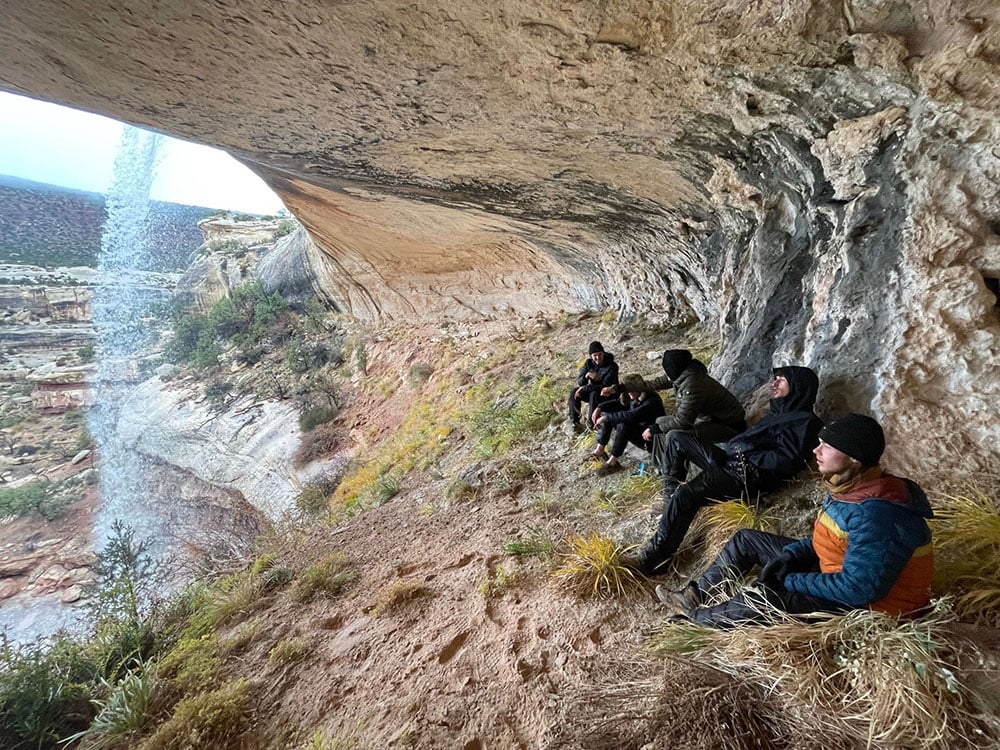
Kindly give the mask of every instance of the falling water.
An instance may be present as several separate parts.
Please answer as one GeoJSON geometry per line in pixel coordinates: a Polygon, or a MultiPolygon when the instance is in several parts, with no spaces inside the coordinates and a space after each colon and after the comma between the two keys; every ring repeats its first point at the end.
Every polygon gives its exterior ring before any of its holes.
{"type": "Polygon", "coordinates": [[[108,537],[113,520],[121,519],[134,528],[140,538],[153,536],[149,521],[142,512],[142,499],[148,492],[145,467],[140,457],[116,440],[116,424],[132,385],[141,374],[142,355],[151,341],[148,308],[163,292],[150,286],[145,273],[151,266],[148,236],[149,197],[164,136],[125,125],[114,167],[114,180],[107,197],[107,214],[98,261],[98,277],[93,306],[93,317],[97,338],[97,369],[94,377],[95,405],[88,414],[88,425],[100,455],[101,508],[94,537],[99,548],[108,537]]]}

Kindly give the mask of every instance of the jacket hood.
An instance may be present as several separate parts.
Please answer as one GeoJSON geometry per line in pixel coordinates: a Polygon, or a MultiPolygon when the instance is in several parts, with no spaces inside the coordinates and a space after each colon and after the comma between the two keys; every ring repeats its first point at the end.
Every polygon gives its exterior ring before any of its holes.
{"type": "Polygon", "coordinates": [[[788,396],[780,399],[770,399],[770,405],[771,413],[783,413],[797,411],[812,412],[818,392],[818,377],[814,371],[807,367],[795,366],[775,367],[772,373],[784,376],[788,381],[790,387],[788,396]]]}
{"type": "Polygon", "coordinates": [[[707,367],[700,361],[694,358],[688,366],[684,369],[674,382],[675,384],[679,384],[694,376],[701,376],[707,374],[707,367]]]}

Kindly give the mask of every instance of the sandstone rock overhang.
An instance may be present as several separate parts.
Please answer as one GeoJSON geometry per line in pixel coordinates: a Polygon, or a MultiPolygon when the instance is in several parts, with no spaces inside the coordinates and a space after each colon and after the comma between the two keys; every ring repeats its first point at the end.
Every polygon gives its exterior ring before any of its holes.
{"type": "Polygon", "coordinates": [[[990,0],[893,0],[829,3],[800,0],[679,0],[670,3],[418,2],[177,3],[37,0],[5,3],[0,39],[0,87],[89,110],[227,149],[264,177],[308,229],[324,294],[343,309],[363,317],[515,316],[590,308],[672,322],[696,318],[720,333],[723,348],[712,369],[747,396],[773,363],[813,363],[824,381],[822,406],[828,414],[849,410],[870,411],[886,420],[892,445],[921,445],[896,458],[928,470],[947,452],[977,470],[994,466],[998,453],[998,331],[1000,123],[1000,9],[990,0]]]}

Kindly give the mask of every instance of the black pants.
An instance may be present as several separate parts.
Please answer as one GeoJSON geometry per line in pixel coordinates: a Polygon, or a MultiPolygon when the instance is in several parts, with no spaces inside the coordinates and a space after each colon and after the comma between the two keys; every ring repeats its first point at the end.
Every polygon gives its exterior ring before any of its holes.
{"type": "MultiPolygon", "coordinates": [[[[769,618],[768,609],[775,608],[794,615],[801,615],[816,612],[842,613],[850,609],[845,605],[829,600],[788,591],[782,588],[772,588],[758,583],[756,588],[746,589],[729,600],[713,606],[700,608],[694,611],[692,619],[707,626],[725,628],[739,625],[765,623],[769,618]]],[[[704,593],[727,578],[742,579],[757,566],[762,566],[779,554],[784,547],[795,540],[788,537],[752,530],[741,530],[733,536],[713,563],[704,573],[697,584],[704,593]]]]}
{"type": "Polygon", "coordinates": [[[752,470],[745,472],[742,466],[731,462],[725,451],[710,443],[703,443],[688,433],[673,430],[667,444],[664,469],[664,509],[656,532],[644,552],[650,568],[659,567],[671,558],[680,545],[699,509],[707,505],[755,492],[762,487],[759,475],[752,470]],[[701,468],[701,473],[689,482],[685,482],[688,462],[701,468]]]}
{"type": "MultiPolygon", "coordinates": [[[[709,421],[696,424],[690,430],[678,430],[691,434],[703,443],[717,443],[724,442],[737,435],[739,431],[720,422],[709,421]]],[[[654,435],[652,453],[652,466],[666,474],[666,454],[669,437],[675,430],[654,435]]]]}
{"type": "Polygon", "coordinates": [[[571,424],[578,424],[580,417],[580,410],[583,403],[588,403],[588,410],[586,414],[587,427],[593,427],[590,416],[602,398],[607,398],[600,396],[600,389],[593,390],[588,393],[584,393],[582,398],[575,395],[579,387],[574,387],[570,392],[568,402],[568,418],[571,424]]]}
{"type": "MultiPolygon", "coordinates": [[[[605,423],[598,427],[597,434],[597,443],[602,446],[608,446],[607,452],[612,456],[619,457],[623,454],[627,444],[631,443],[643,450],[649,451],[652,446],[651,442],[646,441],[641,437],[647,426],[636,421],[625,421],[610,427],[605,423]]],[[[599,406],[603,414],[619,413],[623,411],[627,411],[629,407],[616,400],[600,402],[599,406]]]]}

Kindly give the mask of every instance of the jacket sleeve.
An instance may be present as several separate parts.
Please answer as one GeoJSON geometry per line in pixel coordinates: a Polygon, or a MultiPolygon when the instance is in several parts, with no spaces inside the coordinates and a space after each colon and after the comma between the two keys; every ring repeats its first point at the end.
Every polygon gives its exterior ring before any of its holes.
{"type": "Polygon", "coordinates": [[[783,582],[787,590],[839,602],[855,608],[861,608],[885,598],[896,582],[912,556],[914,550],[897,531],[899,518],[895,515],[904,512],[881,500],[867,500],[859,505],[848,517],[846,528],[848,543],[841,571],[834,573],[790,573],[783,582]]]}
{"type": "Polygon", "coordinates": [[[787,545],[783,548],[783,552],[787,553],[797,562],[802,564],[816,562],[818,558],[813,548],[812,541],[812,537],[801,539],[787,545]]]}
{"type": "Polygon", "coordinates": [[[586,377],[588,371],[588,367],[590,360],[588,359],[581,367],[579,371],[577,380],[578,386],[585,386],[589,383],[586,377]]]}
{"type": "Polygon", "coordinates": [[[619,366],[616,361],[612,361],[607,367],[603,375],[602,379],[595,384],[598,389],[613,385],[617,385],[619,382],[619,366]]]}
{"type": "Polygon", "coordinates": [[[647,383],[651,389],[657,391],[671,389],[674,385],[667,375],[663,375],[655,378],[647,379],[647,383]]]}
{"type": "Polygon", "coordinates": [[[657,421],[657,427],[663,433],[676,429],[688,430],[692,428],[697,418],[701,412],[704,399],[704,390],[697,385],[687,387],[676,393],[676,406],[675,413],[657,421]]]}

